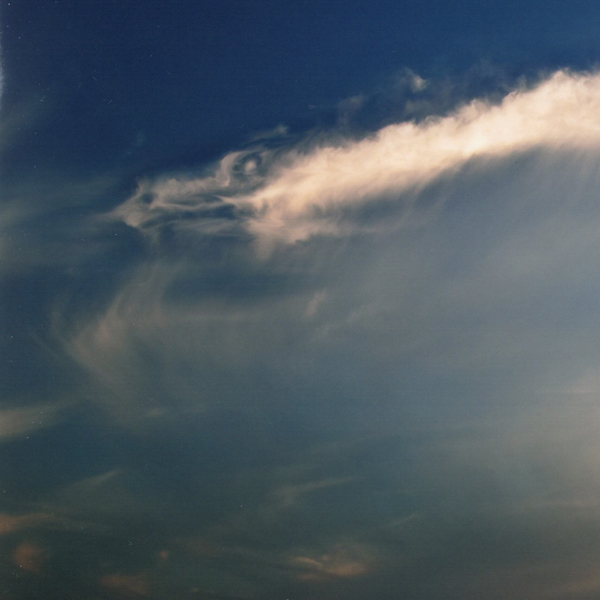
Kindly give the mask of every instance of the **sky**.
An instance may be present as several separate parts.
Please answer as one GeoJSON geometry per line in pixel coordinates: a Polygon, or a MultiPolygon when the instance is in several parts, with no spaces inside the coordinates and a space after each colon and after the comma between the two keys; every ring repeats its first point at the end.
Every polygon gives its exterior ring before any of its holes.
{"type": "Polygon", "coordinates": [[[0,0],[0,591],[3,599],[154,600],[587,600],[600,597],[600,5],[594,0],[386,1],[160,0],[0,0]]]}

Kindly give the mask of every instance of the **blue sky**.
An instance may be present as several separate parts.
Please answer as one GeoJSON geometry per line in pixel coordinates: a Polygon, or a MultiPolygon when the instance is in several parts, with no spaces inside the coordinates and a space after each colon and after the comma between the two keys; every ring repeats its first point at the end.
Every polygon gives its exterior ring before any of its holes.
{"type": "Polygon", "coordinates": [[[0,586],[6,598],[305,599],[349,598],[581,600],[598,596],[600,375],[599,250],[600,81],[597,42],[600,7],[596,2],[333,2],[217,1],[169,3],[4,0],[0,12],[0,586]]]}

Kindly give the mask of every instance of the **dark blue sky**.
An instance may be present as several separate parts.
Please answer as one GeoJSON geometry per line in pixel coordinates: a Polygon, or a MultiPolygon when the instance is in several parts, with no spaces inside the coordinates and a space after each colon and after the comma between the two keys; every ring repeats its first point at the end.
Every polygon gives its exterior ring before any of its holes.
{"type": "Polygon", "coordinates": [[[281,124],[305,130],[318,122],[330,122],[341,100],[361,94],[387,93],[406,68],[426,78],[471,77],[480,85],[496,84],[500,74],[508,79],[558,67],[591,68],[598,60],[595,23],[600,16],[600,9],[595,2],[458,2],[339,2],[219,1],[166,3],[150,0],[141,7],[130,2],[24,1],[3,3],[3,51],[7,84],[4,101],[4,113],[13,118],[23,117],[21,147],[13,149],[13,156],[67,169],[76,162],[89,169],[112,163],[197,161],[215,157],[248,136],[281,124]],[[42,110],[34,103],[44,102],[42,123],[29,112],[42,110]]]}
{"type": "Polygon", "coordinates": [[[599,596],[600,452],[600,270],[600,74],[600,4],[590,1],[420,2],[145,1],[1,0],[0,7],[0,589],[5,599],[234,599],[582,600],[599,596]]]}

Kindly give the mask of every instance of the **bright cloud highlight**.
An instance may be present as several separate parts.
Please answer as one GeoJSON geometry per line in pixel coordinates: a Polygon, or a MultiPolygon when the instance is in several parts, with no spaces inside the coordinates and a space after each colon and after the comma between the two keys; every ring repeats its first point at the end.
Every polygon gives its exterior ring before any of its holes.
{"type": "MultiPolygon", "coordinates": [[[[338,235],[348,229],[348,211],[382,197],[406,196],[397,202],[410,209],[410,191],[417,191],[443,175],[457,170],[473,159],[496,159],[538,148],[552,150],[600,147],[600,74],[575,74],[559,71],[533,89],[516,89],[496,105],[476,99],[448,116],[427,119],[420,123],[406,122],[388,126],[361,140],[347,140],[320,144],[307,151],[294,148],[277,152],[263,149],[252,152],[234,152],[225,156],[211,175],[202,177],[178,176],[141,181],[135,194],[114,212],[114,216],[134,227],[149,231],[160,225],[190,214],[197,218],[222,203],[235,206],[248,231],[269,247],[274,242],[294,243],[321,234],[338,235]]],[[[177,228],[201,228],[204,233],[231,225],[231,221],[213,219],[178,223],[177,228]]]]}

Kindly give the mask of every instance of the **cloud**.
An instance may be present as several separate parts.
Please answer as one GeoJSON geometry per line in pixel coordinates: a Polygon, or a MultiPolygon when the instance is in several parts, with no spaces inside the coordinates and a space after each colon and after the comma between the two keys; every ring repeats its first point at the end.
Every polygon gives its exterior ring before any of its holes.
{"type": "MultiPolygon", "coordinates": [[[[460,174],[421,195],[444,203],[444,208],[422,226],[365,237],[317,239],[281,248],[267,258],[257,260],[246,243],[219,246],[182,243],[174,257],[160,247],[152,250],[134,276],[120,281],[120,287],[104,309],[58,330],[67,352],[109,392],[96,394],[123,423],[162,408],[204,409],[217,406],[248,406],[281,401],[306,403],[307,396],[328,404],[359,397],[395,398],[411,380],[423,387],[423,373],[432,383],[440,373],[455,373],[464,382],[466,373],[505,373],[486,390],[486,398],[518,396],[544,378],[546,387],[569,375],[563,369],[582,370],[595,366],[594,351],[600,323],[592,302],[599,290],[594,257],[600,246],[600,217],[594,195],[599,183],[597,154],[549,157],[532,153],[521,160],[465,168],[460,174]]],[[[473,397],[473,392],[455,394],[459,397],[473,397]]],[[[436,389],[431,402],[442,396],[436,389]]]]}
{"type": "Polygon", "coordinates": [[[14,551],[12,555],[12,562],[23,571],[27,571],[38,575],[42,573],[43,566],[47,559],[45,550],[36,544],[27,542],[22,542],[14,551]]]}
{"type": "Polygon", "coordinates": [[[33,211],[31,207],[25,208],[22,203],[15,201],[8,201],[4,198],[4,202],[0,205],[0,275],[2,275],[8,270],[8,266],[16,262],[15,255],[19,258],[23,250],[19,245],[14,243],[13,234],[17,231],[19,227],[23,227],[24,221],[32,217],[33,211]]]}
{"type": "Polygon", "coordinates": [[[100,581],[100,586],[105,589],[114,590],[122,594],[135,597],[145,597],[149,595],[149,588],[146,574],[128,575],[118,574],[104,575],[100,581]]]}
{"type": "Polygon", "coordinates": [[[0,536],[8,534],[25,529],[33,528],[46,525],[52,525],[58,522],[60,520],[53,515],[44,513],[33,513],[21,515],[12,515],[0,513],[0,536]]]}
{"type": "Polygon", "coordinates": [[[66,176],[41,174],[31,178],[2,181],[0,207],[0,276],[23,275],[36,268],[70,268],[74,270],[119,246],[123,241],[114,230],[107,233],[105,221],[96,217],[90,207],[105,202],[115,194],[117,179],[116,175],[83,178],[79,175],[66,176]]]}
{"type": "MultiPolygon", "coordinates": [[[[56,532],[75,531],[103,533],[106,528],[91,521],[84,521],[72,518],[68,516],[61,506],[53,505],[53,512],[36,512],[13,515],[6,513],[0,513],[0,537],[23,532],[27,535],[32,531],[56,532]]],[[[48,503],[43,507],[48,509],[48,503]]]]}
{"type": "Polygon", "coordinates": [[[596,597],[600,592],[600,576],[596,568],[587,573],[577,573],[572,582],[556,586],[547,593],[545,597],[550,598],[587,598],[596,597]]]}
{"type": "Polygon", "coordinates": [[[573,369],[588,368],[599,324],[583,299],[597,294],[596,267],[590,258],[600,246],[599,220],[594,199],[600,161],[600,75],[560,72],[531,88],[518,88],[498,103],[476,100],[445,116],[391,125],[359,140],[319,136],[317,142],[260,146],[227,154],[211,171],[142,179],[132,195],[110,215],[149,235],[158,245],[149,249],[136,273],[115,283],[119,287],[97,314],[67,319],[54,327],[67,354],[92,374],[102,389],[94,394],[123,421],[178,407],[196,411],[212,405],[248,405],[274,396],[272,385],[300,389],[313,395],[327,389],[332,397],[344,398],[377,392],[392,397],[414,368],[426,373],[506,370],[501,394],[520,384],[517,377],[546,376],[560,362],[571,361],[573,369]],[[278,251],[257,259],[249,245],[254,239],[266,249],[279,241],[278,251]],[[360,232],[377,234],[339,239],[340,234],[360,232]],[[581,302],[581,308],[571,314],[572,302],[581,302]],[[554,315],[551,327],[540,315],[554,315]]]}
{"type": "Polygon", "coordinates": [[[299,498],[308,493],[328,488],[334,486],[343,485],[352,481],[348,476],[347,478],[328,479],[299,484],[291,484],[285,485],[277,489],[273,492],[273,496],[277,499],[280,508],[288,508],[295,504],[299,498]]]}
{"type": "Polygon", "coordinates": [[[24,438],[47,427],[55,425],[57,421],[57,413],[60,407],[49,405],[40,405],[36,406],[23,408],[15,408],[0,410],[0,443],[11,441],[17,439],[24,438]]]}
{"type": "Polygon", "coordinates": [[[326,553],[315,557],[301,555],[292,557],[289,563],[300,571],[296,576],[298,581],[315,582],[324,582],[333,579],[343,579],[361,577],[372,571],[375,565],[373,550],[362,545],[345,543],[340,543],[326,553]]]}
{"type": "Polygon", "coordinates": [[[443,175],[454,173],[471,161],[499,159],[536,148],[557,151],[600,148],[600,74],[575,74],[559,71],[532,89],[516,89],[497,104],[476,99],[447,116],[427,119],[419,123],[405,122],[387,126],[360,140],[322,140],[313,147],[271,151],[264,148],[227,154],[212,173],[206,176],[180,175],[141,181],[134,195],[115,211],[112,216],[147,232],[167,223],[181,230],[213,231],[231,224],[227,219],[198,219],[198,215],[207,214],[218,205],[234,207],[247,230],[265,246],[277,242],[294,243],[318,235],[339,235],[360,226],[351,219],[352,212],[381,198],[393,198],[395,203],[409,212],[415,209],[416,193],[443,175]],[[192,215],[197,218],[176,223],[183,215],[192,215]]]}
{"type": "Polygon", "coordinates": [[[136,489],[135,484],[140,485],[129,472],[118,469],[113,469],[106,472],[88,477],[55,490],[52,494],[49,501],[56,510],[71,515],[83,516],[91,521],[100,521],[109,524],[112,517],[125,515],[144,514],[146,510],[154,513],[158,511],[150,499],[146,497],[136,489]]]}
{"type": "MultiPolygon", "coordinates": [[[[517,571],[523,546],[531,555],[532,569],[577,559],[580,530],[567,535],[574,547],[566,550],[551,531],[567,532],[573,515],[587,526],[597,521],[597,411],[564,395],[547,396],[546,389],[581,390],[593,396],[597,388],[598,290],[597,261],[600,239],[598,132],[592,108],[600,89],[596,75],[557,74],[533,89],[518,90],[496,105],[477,101],[446,117],[391,126],[368,138],[295,149],[257,149],[228,155],[212,174],[144,179],[132,197],[112,214],[156,240],[134,276],[122,280],[111,299],[94,316],[87,312],[57,328],[66,352],[91,374],[101,389],[87,389],[87,396],[107,406],[122,424],[150,420],[191,450],[190,469],[174,490],[214,489],[206,482],[194,483],[205,471],[194,462],[202,454],[184,432],[197,432],[218,413],[242,415],[244,435],[215,427],[218,442],[208,435],[215,472],[222,448],[257,464],[266,456],[262,468],[231,467],[214,488],[222,512],[201,509],[164,510],[165,520],[183,524],[206,571],[219,562],[219,573],[255,569],[276,581],[287,578],[296,585],[366,585],[376,578],[386,582],[429,581],[432,573],[451,572],[461,551],[465,571],[455,575],[460,581],[502,581],[503,571],[488,574],[491,565],[510,563],[505,574],[528,591],[527,572],[517,571]],[[373,434],[372,447],[330,449],[314,469],[277,473],[282,447],[288,457],[315,445],[316,435],[348,442],[373,434]],[[251,239],[283,244],[259,259],[249,251],[251,239]],[[356,550],[335,543],[346,536],[366,546],[356,550]],[[370,229],[380,235],[336,237],[370,229]],[[179,235],[175,254],[165,232],[179,235]],[[191,425],[189,414],[202,416],[191,425]]],[[[59,504],[106,520],[139,511],[139,491],[126,470],[71,486],[58,494],[59,504]]],[[[418,591],[406,597],[434,597],[418,591]]],[[[179,560],[174,549],[169,564],[179,560]]]]}

